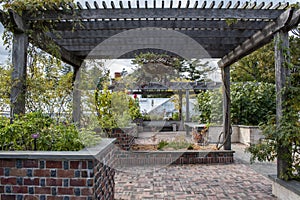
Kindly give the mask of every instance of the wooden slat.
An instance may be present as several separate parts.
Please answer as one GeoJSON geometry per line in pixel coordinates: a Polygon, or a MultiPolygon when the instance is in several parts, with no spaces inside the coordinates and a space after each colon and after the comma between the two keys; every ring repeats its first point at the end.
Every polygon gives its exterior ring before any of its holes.
{"type": "Polygon", "coordinates": [[[248,9],[254,9],[256,7],[257,3],[258,2],[254,2],[250,4],[249,3],[248,9]]]}
{"type": "Polygon", "coordinates": [[[190,2],[190,0],[187,0],[186,5],[186,7],[184,8],[189,8],[190,2]]]}
{"type": "Polygon", "coordinates": [[[99,5],[98,5],[97,1],[94,1],[94,5],[96,9],[99,9],[99,5]]]}
{"type": "Polygon", "coordinates": [[[234,9],[238,9],[240,5],[240,1],[237,1],[235,5],[233,7],[234,9]]]}
{"type": "Polygon", "coordinates": [[[80,2],[77,2],[77,5],[78,9],[83,10],[83,7],[80,2]]]}
{"type": "Polygon", "coordinates": [[[218,6],[219,10],[220,9],[223,7],[224,3],[224,1],[220,1],[219,5],[218,6]]]}
{"type": "Polygon", "coordinates": [[[91,9],[91,7],[89,3],[89,2],[86,1],[85,4],[87,9],[91,9]]]}
{"type": "Polygon", "coordinates": [[[265,2],[262,2],[261,4],[256,7],[256,9],[261,9],[265,6],[265,2]]]}
{"type": "Polygon", "coordinates": [[[119,5],[121,9],[125,8],[123,6],[123,2],[121,1],[119,1],[119,5]]]}
{"type": "Polygon", "coordinates": [[[269,19],[274,20],[284,11],[280,10],[262,10],[238,9],[232,10],[234,9],[184,9],[186,8],[179,9],[164,9],[160,8],[152,9],[147,9],[141,8],[137,9],[133,12],[129,9],[115,9],[113,10],[109,9],[99,10],[101,9],[83,10],[77,10],[77,13],[71,14],[67,14],[60,11],[56,12],[56,15],[52,12],[45,12],[37,17],[33,16],[27,16],[27,20],[35,21],[36,20],[55,20],[60,19],[71,20],[75,18],[83,20],[84,19],[105,19],[144,18],[202,18],[207,18],[209,15],[209,18],[226,19],[269,19]]]}
{"type": "Polygon", "coordinates": [[[128,8],[131,9],[131,1],[129,0],[128,3],[128,8]]]}
{"type": "Polygon", "coordinates": [[[102,5],[104,9],[107,9],[107,5],[105,1],[102,1],[102,5]]]}
{"type": "Polygon", "coordinates": [[[207,1],[204,1],[201,7],[202,7],[203,10],[206,6],[207,4],[207,1]]]}
{"type": "Polygon", "coordinates": [[[271,2],[267,5],[266,6],[264,9],[269,9],[273,6],[273,2],[271,2]]]}
{"type": "Polygon", "coordinates": [[[213,9],[215,5],[215,1],[212,1],[209,7],[211,9],[213,9]]]}
{"type": "Polygon", "coordinates": [[[225,7],[226,9],[230,9],[231,5],[232,5],[232,1],[228,1],[228,2],[225,7]]]}
{"type": "Polygon", "coordinates": [[[196,9],[198,6],[198,0],[196,0],[193,8],[196,9]]]}
{"type": "Polygon", "coordinates": [[[113,1],[111,1],[111,5],[112,9],[115,9],[115,5],[113,1]]]}

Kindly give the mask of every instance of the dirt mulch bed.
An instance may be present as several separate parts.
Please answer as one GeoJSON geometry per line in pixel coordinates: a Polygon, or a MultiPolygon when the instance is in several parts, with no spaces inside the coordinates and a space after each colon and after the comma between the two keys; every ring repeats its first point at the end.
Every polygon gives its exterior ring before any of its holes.
{"type": "MultiPolygon", "coordinates": [[[[158,151],[157,149],[157,145],[153,144],[135,144],[131,146],[131,150],[136,151],[158,151]]],[[[212,145],[212,144],[204,146],[199,145],[197,144],[193,144],[193,149],[189,149],[192,150],[217,150],[216,145],[212,145]]],[[[165,147],[167,148],[162,149],[162,151],[165,150],[170,151],[174,150],[174,151],[177,149],[171,148],[165,147]]],[[[180,150],[182,150],[181,148],[180,150]]],[[[186,150],[188,150],[187,148],[186,150]]]]}

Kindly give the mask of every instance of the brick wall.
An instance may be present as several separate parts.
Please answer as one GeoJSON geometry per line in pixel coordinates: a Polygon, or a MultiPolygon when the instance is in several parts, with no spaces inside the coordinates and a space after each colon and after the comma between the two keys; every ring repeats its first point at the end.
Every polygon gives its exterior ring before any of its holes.
{"type": "Polygon", "coordinates": [[[100,152],[96,152],[96,148],[92,151],[70,152],[43,152],[39,153],[35,152],[30,153],[26,152],[0,152],[0,200],[28,200],[32,199],[41,200],[90,200],[94,199],[109,200],[114,200],[114,181],[113,156],[113,143],[101,148],[100,152]]]}
{"type": "Polygon", "coordinates": [[[121,129],[119,128],[114,128],[112,131],[111,136],[112,138],[116,138],[115,144],[121,148],[122,149],[127,151],[130,150],[131,146],[134,142],[135,136],[137,132],[137,128],[136,127],[132,127],[130,128],[121,129]]]}
{"type": "Polygon", "coordinates": [[[202,152],[196,151],[164,151],[142,152],[132,152],[120,151],[116,152],[118,159],[116,165],[121,168],[131,166],[153,166],[158,165],[181,164],[227,164],[235,162],[233,157],[234,151],[226,150],[222,150],[218,151],[200,151],[202,152]]]}

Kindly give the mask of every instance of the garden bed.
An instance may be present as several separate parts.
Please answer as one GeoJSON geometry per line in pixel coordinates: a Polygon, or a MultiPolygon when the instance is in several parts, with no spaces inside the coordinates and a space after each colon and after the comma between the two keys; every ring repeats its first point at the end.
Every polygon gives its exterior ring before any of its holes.
{"type": "Polygon", "coordinates": [[[135,144],[131,146],[131,150],[134,151],[175,151],[179,150],[181,151],[188,150],[186,151],[199,150],[217,150],[216,146],[215,144],[205,145],[206,146],[196,144],[192,144],[191,147],[193,148],[186,148],[176,149],[172,147],[165,147],[161,149],[158,149],[158,145],[156,144],[135,144]]]}

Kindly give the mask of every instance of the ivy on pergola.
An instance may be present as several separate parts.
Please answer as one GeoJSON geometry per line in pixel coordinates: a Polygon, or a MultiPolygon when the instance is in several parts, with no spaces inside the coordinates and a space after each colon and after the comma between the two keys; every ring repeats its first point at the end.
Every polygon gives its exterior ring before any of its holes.
{"type": "MultiPolygon", "coordinates": [[[[195,58],[220,58],[219,65],[222,69],[224,98],[223,121],[223,131],[227,140],[224,146],[225,149],[231,149],[230,136],[230,97],[229,66],[239,59],[271,41],[275,35],[278,39],[275,48],[277,76],[276,80],[278,96],[277,117],[281,119],[283,97],[281,92],[285,85],[285,78],[288,74],[284,67],[284,63],[289,61],[284,57],[283,49],[288,49],[288,32],[300,22],[300,10],[291,7],[286,3],[260,2],[243,3],[229,1],[225,4],[223,0],[218,4],[213,1],[196,1],[192,4],[189,0],[183,5],[181,1],[170,0],[167,5],[163,0],[158,8],[155,0],[152,6],[146,1],[120,1],[118,5],[111,1],[109,6],[105,1],[94,1],[92,5],[87,1],[84,6],[80,3],[70,3],[48,7],[42,6],[36,8],[35,12],[29,12],[25,7],[23,11],[18,13],[13,10],[0,13],[0,20],[6,27],[13,31],[14,36],[13,51],[13,80],[17,81],[13,86],[11,91],[12,107],[12,114],[25,112],[25,103],[24,99],[25,87],[26,60],[28,40],[48,52],[47,43],[53,41],[58,47],[62,60],[74,66],[76,73],[85,59],[118,58],[133,58],[136,53],[151,51],[155,53],[176,54],[186,59],[195,58]],[[39,27],[34,25],[41,23],[50,27],[41,37],[34,37],[34,33],[39,27]]],[[[284,173],[285,167],[284,161],[279,157],[279,174],[284,173]]],[[[79,108],[77,104],[74,108],[79,108]]]]}

